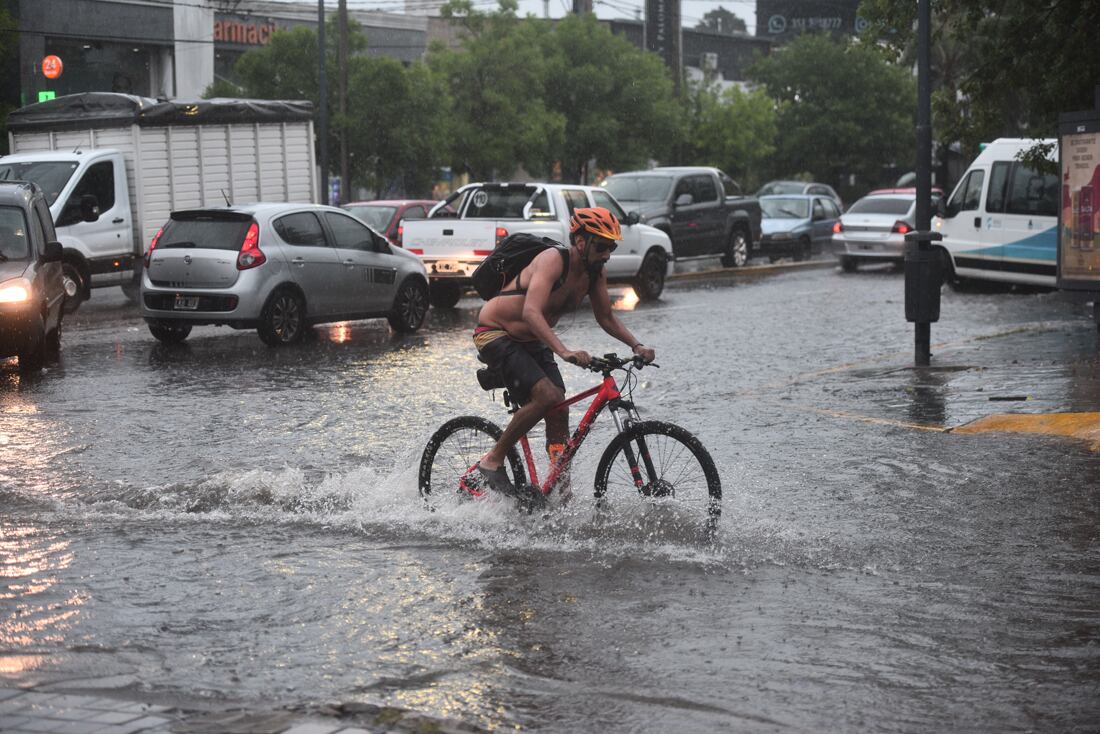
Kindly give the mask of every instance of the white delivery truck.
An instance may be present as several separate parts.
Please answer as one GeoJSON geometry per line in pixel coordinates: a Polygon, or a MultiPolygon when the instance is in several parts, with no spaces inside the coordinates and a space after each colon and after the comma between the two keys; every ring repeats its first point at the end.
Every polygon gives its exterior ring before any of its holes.
{"type": "Polygon", "coordinates": [[[151,240],[173,210],[265,201],[314,203],[318,200],[311,102],[219,99],[187,101],[166,101],[112,93],[90,93],[65,96],[21,108],[8,116],[10,155],[0,158],[0,180],[32,180],[45,191],[63,251],[67,311],[75,310],[93,288],[119,285],[136,301],[142,257],[151,240]]]}
{"type": "Polygon", "coordinates": [[[429,275],[431,304],[438,308],[451,308],[458,302],[464,289],[470,286],[473,271],[508,235],[522,232],[551,238],[563,244],[569,243],[569,222],[574,209],[597,206],[609,209],[622,223],[623,240],[604,268],[610,282],[632,285],[641,300],[656,300],[662,292],[666,276],[673,271],[673,253],[670,238],[662,230],[640,223],[637,213],[627,213],[609,192],[601,188],[569,184],[531,183],[473,183],[463,187],[431,209],[427,219],[403,221],[402,245],[422,258],[429,275]]]}
{"type": "MultiPolygon", "coordinates": [[[[937,245],[946,278],[969,278],[1053,287],[1056,283],[1058,210],[1061,188],[1058,173],[1041,173],[1029,168],[1017,159],[1017,155],[1038,142],[1057,143],[1054,139],[1042,140],[1002,138],[989,143],[970,166],[946,202],[942,201],[932,227],[944,237],[937,245]]],[[[1058,156],[1055,146],[1052,160],[1058,156]]]]}

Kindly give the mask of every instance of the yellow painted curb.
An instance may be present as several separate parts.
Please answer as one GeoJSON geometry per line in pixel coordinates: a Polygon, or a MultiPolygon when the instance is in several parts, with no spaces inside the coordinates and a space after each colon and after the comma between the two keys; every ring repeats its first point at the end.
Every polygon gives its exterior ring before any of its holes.
{"type": "Polygon", "coordinates": [[[991,415],[952,429],[952,432],[968,434],[991,432],[1037,433],[1069,437],[1090,442],[1092,450],[1100,452],[1100,412],[1083,412],[1079,413],[1033,414],[999,414],[991,415]]]}

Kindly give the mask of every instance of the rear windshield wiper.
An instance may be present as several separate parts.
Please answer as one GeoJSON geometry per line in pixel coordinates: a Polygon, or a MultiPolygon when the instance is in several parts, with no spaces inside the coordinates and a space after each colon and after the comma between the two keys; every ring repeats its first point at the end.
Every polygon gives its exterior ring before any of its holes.
{"type": "Polygon", "coordinates": [[[193,248],[197,247],[196,243],[189,241],[180,241],[176,242],[167,243],[163,246],[166,248],[193,248]]]}

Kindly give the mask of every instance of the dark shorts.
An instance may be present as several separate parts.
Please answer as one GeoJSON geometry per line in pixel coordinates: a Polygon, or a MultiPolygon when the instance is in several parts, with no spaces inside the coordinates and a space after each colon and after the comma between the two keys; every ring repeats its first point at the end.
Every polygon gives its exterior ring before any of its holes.
{"type": "Polygon", "coordinates": [[[490,367],[500,369],[511,397],[521,404],[528,402],[533,387],[542,379],[548,378],[564,392],[565,386],[551,349],[541,342],[519,342],[505,335],[489,342],[479,349],[480,358],[490,367]]]}

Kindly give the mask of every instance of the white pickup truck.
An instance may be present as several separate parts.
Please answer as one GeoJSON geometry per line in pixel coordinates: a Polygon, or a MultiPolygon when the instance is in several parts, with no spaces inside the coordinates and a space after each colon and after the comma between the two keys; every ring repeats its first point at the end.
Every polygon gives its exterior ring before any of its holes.
{"type": "Polygon", "coordinates": [[[530,183],[474,183],[461,188],[433,208],[426,219],[404,221],[402,246],[421,257],[429,273],[431,302],[436,308],[453,308],[469,285],[472,272],[498,244],[511,234],[522,232],[545,236],[568,245],[568,223],[574,209],[597,206],[607,208],[621,221],[624,239],[605,267],[610,282],[630,284],[641,300],[654,300],[662,293],[666,275],[671,273],[673,257],[670,238],[662,231],[640,223],[636,213],[626,213],[610,193],[600,188],[568,184],[530,183]]]}
{"type": "Polygon", "coordinates": [[[189,101],[165,101],[112,93],[86,93],[65,96],[17,109],[7,118],[11,154],[0,159],[0,180],[29,180],[39,185],[45,193],[63,250],[62,268],[66,291],[65,310],[71,312],[89,297],[92,288],[119,285],[136,302],[143,254],[148,243],[174,210],[260,201],[315,202],[317,198],[311,103],[303,102],[216,99],[189,101]]]}

